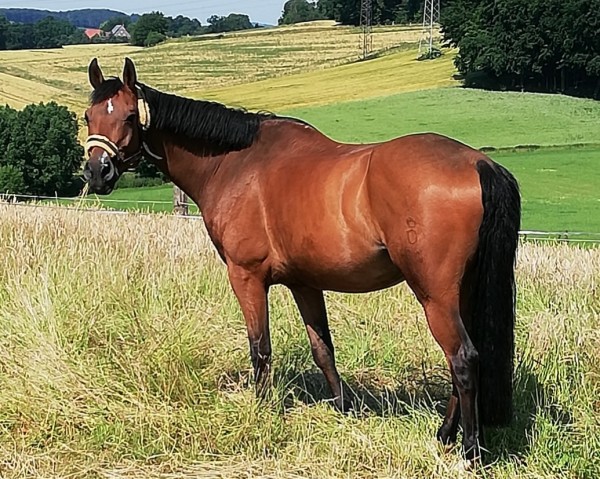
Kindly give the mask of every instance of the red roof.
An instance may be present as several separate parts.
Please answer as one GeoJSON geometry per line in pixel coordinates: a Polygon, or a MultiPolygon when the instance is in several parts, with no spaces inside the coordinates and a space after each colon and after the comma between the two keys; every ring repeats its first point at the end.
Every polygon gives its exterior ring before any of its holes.
{"type": "Polygon", "coordinates": [[[84,30],[85,35],[90,39],[91,39],[96,36],[104,36],[104,32],[100,29],[88,28],[84,30]]]}

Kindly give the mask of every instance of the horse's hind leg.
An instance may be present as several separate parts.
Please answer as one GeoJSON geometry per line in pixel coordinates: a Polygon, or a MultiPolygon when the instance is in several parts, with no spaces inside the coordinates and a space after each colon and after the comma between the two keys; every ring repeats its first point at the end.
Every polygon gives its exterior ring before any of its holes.
{"type": "Polygon", "coordinates": [[[318,367],[321,369],[330,387],[334,400],[335,405],[338,409],[343,411],[345,407],[342,387],[339,375],[335,365],[334,352],[334,348],[330,333],[324,299],[322,291],[306,287],[292,287],[291,290],[294,298],[297,304],[306,327],[310,342],[313,358],[318,367]]]}
{"type": "MultiPolygon", "coordinates": [[[[464,453],[467,459],[475,459],[480,457],[479,423],[477,403],[478,377],[478,354],[465,328],[459,313],[458,304],[458,293],[455,298],[450,298],[446,295],[441,296],[445,299],[432,298],[423,302],[425,311],[430,328],[434,337],[443,350],[451,370],[452,378],[457,391],[462,419],[464,453]]],[[[450,398],[449,410],[441,429],[448,434],[450,438],[458,421],[458,413],[455,409],[454,396],[450,398]]]]}
{"type": "Polygon", "coordinates": [[[457,424],[462,418],[463,442],[464,453],[467,459],[474,459],[480,457],[480,427],[477,402],[478,386],[478,354],[469,335],[461,314],[461,285],[468,261],[475,247],[468,247],[466,241],[457,245],[464,247],[463,251],[455,249],[450,252],[444,247],[435,248],[433,244],[424,245],[420,255],[401,256],[393,253],[392,258],[403,272],[408,283],[423,306],[431,332],[444,353],[451,372],[453,383],[453,394],[450,399],[446,417],[438,433],[438,438],[444,442],[449,442],[455,437],[457,424]]]}
{"type": "MultiPolygon", "coordinates": [[[[453,375],[452,378],[452,384],[453,382],[452,392],[448,404],[444,420],[436,435],[437,439],[444,445],[449,445],[455,443],[457,438],[458,427],[460,419],[460,405],[458,391],[453,375]]],[[[450,362],[448,367],[452,370],[450,362]]]]}
{"type": "MultiPolygon", "coordinates": [[[[459,395],[454,374],[452,374],[452,392],[448,404],[444,420],[437,433],[437,437],[440,442],[445,445],[452,444],[456,442],[459,423],[461,414],[460,407],[459,395]]],[[[473,282],[471,269],[467,268],[462,280],[460,295],[460,315],[463,323],[468,331],[471,331],[472,317],[472,292],[473,282]]],[[[447,363],[451,371],[452,371],[452,363],[447,363]]]]}

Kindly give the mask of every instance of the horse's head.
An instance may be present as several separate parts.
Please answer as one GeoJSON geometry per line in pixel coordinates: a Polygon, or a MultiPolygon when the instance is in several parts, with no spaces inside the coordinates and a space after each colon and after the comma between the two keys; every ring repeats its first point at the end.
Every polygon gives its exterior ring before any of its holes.
{"type": "Polygon", "coordinates": [[[142,131],[148,120],[147,104],[142,99],[138,101],[137,74],[133,63],[128,57],[125,61],[122,81],[117,78],[105,79],[96,59],[92,60],[89,66],[89,79],[94,90],[91,95],[91,106],[84,112],[88,130],[88,137],[85,147],[87,161],[82,174],[93,192],[100,194],[109,194],[123,172],[138,165],[142,155],[142,131]]]}

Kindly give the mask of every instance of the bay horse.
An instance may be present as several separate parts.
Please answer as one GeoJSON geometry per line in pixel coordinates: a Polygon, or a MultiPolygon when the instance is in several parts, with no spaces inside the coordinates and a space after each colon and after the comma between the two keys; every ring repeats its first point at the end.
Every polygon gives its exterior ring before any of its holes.
{"type": "Polygon", "coordinates": [[[194,100],[164,93],[138,82],[134,63],[126,58],[122,78],[104,78],[96,58],[89,65],[89,79],[92,86],[91,103],[85,114],[89,136],[85,146],[87,161],[83,174],[93,192],[108,195],[123,172],[136,166],[142,158],[152,161],[199,206],[209,235],[226,267],[231,285],[246,322],[256,391],[260,398],[269,386],[271,351],[268,312],[268,287],[278,283],[289,287],[305,323],[314,360],[324,374],[338,408],[343,410],[345,404],[324,302],[323,290],[353,293],[376,291],[406,281],[423,307],[432,334],[444,353],[452,376],[452,393],[437,437],[443,444],[455,443],[461,421],[463,453],[467,459],[480,459],[483,439],[482,425],[508,425],[512,416],[515,297],[514,269],[520,221],[520,193],[514,176],[480,152],[441,134],[413,134],[376,144],[343,144],[332,140],[304,121],[265,113],[253,113],[212,102],[194,100]]]}

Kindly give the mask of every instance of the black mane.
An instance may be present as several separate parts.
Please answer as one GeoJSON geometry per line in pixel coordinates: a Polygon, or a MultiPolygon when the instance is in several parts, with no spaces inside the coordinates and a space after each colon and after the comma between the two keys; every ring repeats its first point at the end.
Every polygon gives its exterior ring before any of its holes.
{"type": "MultiPolygon", "coordinates": [[[[138,84],[149,106],[151,121],[151,129],[161,130],[177,136],[186,147],[201,150],[205,153],[216,154],[242,150],[252,145],[258,136],[262,121],[270,119],[281,119],[309,125],[303,121],[286,117],[280,117],[268,112],[251,113],[243,109],[230,108],[218,103],[209,101],[195,100],[161,92],[142,84],[138,84]]],[[[90,98],[92,105],[100,103],[116,95],[125,86],[119,78],[112,77],[107,79],[91,93],[90,98]]]]}
{"type": "Polygon", "coordinates": [[[150,107],[151,127],[183,137],[187,140],[199,140],[203,147],[214,152],[224,152],[244,149],[252,145],[257,138],[262,120],[278,118],[272,113],[252,113],[242,109],[230,108],[215,102],[188,99],[171,94],[163,93],[144,85],[140,85],[150,107]]]}
{"type": "Polygon", "coordinates": [[[120,79],[115,77],[111,77],[102,82],[98,88],[94,89],[90,95],[90,100],[92,105],[95,105],[104,101],[112,97],[118,93],[124,86],[124,85],[120,79]]]}

